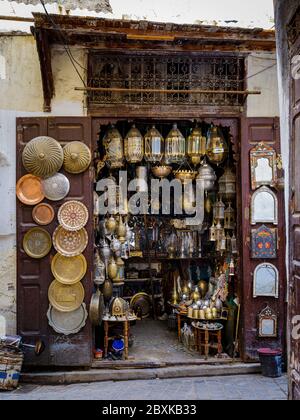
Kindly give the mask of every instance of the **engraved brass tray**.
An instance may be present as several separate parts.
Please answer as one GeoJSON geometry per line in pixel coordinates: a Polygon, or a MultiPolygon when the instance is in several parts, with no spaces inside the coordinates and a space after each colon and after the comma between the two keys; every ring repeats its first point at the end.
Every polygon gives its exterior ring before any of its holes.
{"type": "Polygon", "coordinates": [[[64,169],[68,172],[74,174],[78,174],[83,172],[87,170],[91,162],[92,158],[91,152],[87,145],[79,141],[69,142],[63,149],[64,155],[64,169]]]}
{"type": "Polygon", "coordinates": [[[44,136],[40,136],[42,137],[37,137],[30,141],[25,147],[23,151],[22,157],[24,168],[30,173],[39,177],[44,178],[51,176],[60,170],[63,164],[63,151],[61,145],[54,139],[50,137],[44,136]]]}
{"type": "Polygon", "coordinates": [[[57,252],[66,257],[72,257],[80,255],[86,249],[88,242],[88,236],[87,232],[84,227],[78,231],[73,231],[75,232],[68,231],[61,226],[60,226],[54,231],[53,238],[53,245],[57,252]]]}
{"type": "Polygon", "coordinates": [[[54,210],[52,206],[46,203],[41,203],[34,207],[32,214],[33,219],[37,224],[42,225],[49,225],[53,220],[55,216],[55,214],[54,210]]]}
{"type": "Polygon", "coordinates": [[[74,285],[66,285],[62,284],[55,279],[51,284],[48,291],[48,297],[51,304],[54,308],[60,312],[68,313],[77,310],[82,304],[84,300],[85,292],[83,286],[81,282],[77,283],[74,285]]]}
{"type": "Polygon", "coordinates": [[[37,227],[28,231],[25,235],[23,239],[23,248],[26,254],[32,258],[39,259],[43,258],[50,252],[52,245],[51,237],[49,233],[41,228],[37,227]]]}
{"type": "Polygon", "coordinates": [[[89,216],[88,210],[84,204],[78,201],[68,201],[61,206],[58,212],[58,220],[60,224],[67,230],[72,231],[76,231],[81,229],[87,224],[89,216]]]}
{"type": "Polygon", "coordinates": [[[82,254],[78,256],[72,257],[66,257],[58,253],[57,253],[52,260],[51,267],[52,273],[56,280],[63,284],[70,285],[75,284],[82,280],[86,273],[87,269],[87,262],[85,258],[82,254]]]}
{"type": "Polygon", "coordinates": [[[35,205],[41,202],[45,198],[42,186],[41,179],[33,175],[29,174],[19,179],[16,188],[16,193],[18,198],[23,204],[30,205],[35,205]]]}
{"type": "Polygon", "coordinates": [[[74,311],[67,313],[62,312],[57,310],[51,304],[47,313],[47,317],[50,325],[58,334],[69,335],[77,334],[86,324],[86,322],[88,315],[85,303],[83,303],[79,308],[74,311]]]}
{"type": "Polygon", "coordinates": [[[52,201],[58,201],[62,200],[68,195],[70,188],[70,183],[67,177],[64,175],[60,173],[56,173],[56,174],[42,181],[42,184],[44,192],[46,198],[52,201]]]}

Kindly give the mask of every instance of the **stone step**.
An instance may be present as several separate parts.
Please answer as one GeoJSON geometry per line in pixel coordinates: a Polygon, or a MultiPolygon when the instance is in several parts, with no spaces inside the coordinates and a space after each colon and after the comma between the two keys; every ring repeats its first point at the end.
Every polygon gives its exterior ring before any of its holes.
{"type": "Polygon", "coordinates": [[[137,369],[93,369],[86,371],[44,372],[32,373],[23,373],[20,381],[24,383],[53,385],[66,384],[85,383],[111,381],[145,380],[154,379],[186,378],[191,377],[206,377],[217,376],[240,375],[257,374],[261,372],[260,364],[250,364],[236,363],[230,364],[209,365],[194,365],[165,367],[159,368],[137,369]]]}

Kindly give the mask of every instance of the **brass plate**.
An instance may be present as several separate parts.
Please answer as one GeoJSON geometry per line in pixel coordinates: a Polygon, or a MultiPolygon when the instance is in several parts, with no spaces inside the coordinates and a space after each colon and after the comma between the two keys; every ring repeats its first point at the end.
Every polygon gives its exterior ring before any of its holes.
{"type": "Polygon", "coordinates": [[[25,235],[23,241],[23,248],[27,255],[31,257],[36,259],[40,259],[46,256],[50,252],[52,245],[51,237],[49,233],[41,228],[37,227],[28,231],[25,235]]]}
{"type": "Polygon", "coordinates": [[[59,226],[55,231],[53,235],[53,244],[56,251],[64,256],[68,257],[72,257],[80,255],[86,249],[88,242],[88,236],[87,232],[84,227],[78,231],[73,231],[75,232],[68,231],[61,226],[59,226]]]}
{"type": "Polygon", "coordinates": [[[51,267],[52,273],[56,280],[63,284],[70,285],[75,284],[82,280],[86,273],[87,269],[87,262],[85,258],[82,254],[78,256],[72,257],[66,257],[58,253],[57,253],[52,260],[51,267]]]}
{"type": "Polygon", "coordinates": [[[51,304],[54,308],[61,312],[68,313],[76,310],[80,307],[84,300],[85,292],[83,286],[81,282],[77,283],[74,285],[63,285],[55,279],[51,284],[48,291],[48,297],[51,304]]]}
{"type": "Polygon", "coordinates": [[[91,300],[89,312],[89,318],[93,326],[100,326],[102,322],[104,311],[104,307],[105,307],[103,294],[101,293],[99,289],[97,289],[96,293],[93,294],[91,300]]]}
{"type": "Polygon", "coordinates": [[[41,179],[33,175],[29,174],[19,179],[16,188],[16,193],[18,198],[23,204],[30,205],[35,205],[41,202],[45,198],[42,186],[41,179]]]}
{"type": "Polygon", "coordinates": [[[60,173],[56,173],[56,174],[42,181],[42,185],[44,193],[46,198],[52,201],[58,201],[62,200],[68,195],[70,188],[70,183],[67,177],[64,175],[60,173]]]}
{"type": "Polygon", "coordinates": [[[54,139],[50,137],[46,136],[41,136],[35,138],[28,143],[24,148],[22,156],[23,164],[26,170],[30,173],[39,177],[44,178],[51,176],[60,170],[63,164],[63,151],[61,145],[54,139]]]}
{"type": "Polygon", "coordinates": [[[76,334],[86,325],[86,321],[88,316],[85,303],[84,303],[76,310],[68,313],[64,313],[59,311],[50,305],[47,314],[49,325],[59,334],[67,335],[65,336],[76,334]]]}
{"type": "Polygon", "coordinates": [[[130,302],[130,308],[134,310],[137,304],[139,304],[139,305],[142,310],[142,318],[146,318],[149,317],[150,313],[151,305],[151,299],[149,295],[147,293],[141,292],[142,293],[137,293],[137,294],[133,296],[130,302]]]}
{"type": "Polygon", "coordinates": [[[87,224],[89,216],[88,210],[84,204],[78,201],[68,201],[61,206],[58,212],[58,220],[60,224],[67,230],[72,231],[76,231],[81,229],[87,224]]]}
{"type": "Polygon", "coordinates": [[[54,210],[52,206],[46,203],[41,203],[34,207],[32,214],[33,219],[37,224],[42,225],[49,225],[53,220],[55,216],[55,214],[54,210]]]}
{"type": "Polygon", "coordinates": [[[63,149],[64,155],[64,169],[68,172],[74,174],[78,174],[83,172],[87,170],[91,162],[92,158],[91,152],[87,145],[79,141],[69,142],[63,149]]]}

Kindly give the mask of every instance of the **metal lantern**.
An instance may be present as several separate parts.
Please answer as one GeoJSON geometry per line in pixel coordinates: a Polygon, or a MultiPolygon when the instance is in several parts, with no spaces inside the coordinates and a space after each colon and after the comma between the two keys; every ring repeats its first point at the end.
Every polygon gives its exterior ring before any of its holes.
{"type": "Polygon", "coordinates": [[[223,203],[221,197],[215,204],[215,218],[218,220],[224,220],[225,216],[225,204],[223,203]]]}
{"type": "Polygon", "coordinates": [[[236,192],[236,177],[234,173],[232,172],[230,168],[226,168],[224,173],[222,177],[219,180],[219,190],[220,194],[225,197],[226,200],[232,200],[235,198],[236,192]]]}
{"type": "Polygon", "coordinates": [[[225,213],[224,229],[233,230],[235,229],[235,211],[232,207],[230,202],[229,204],[224,213],[225,213]]]}
{"type": "Polygon", "coordinates": [[[118,269],[117,276],[115,280],[114,278],[114,282],[124,282],[125,278],[125,264],[123,260],[119,257],[118,257],[116,262],[118,269]]]}
{"type": "Polygon", "coordinates": [[[155,127],[154,124],[151,129],[147,132],[144,138],[145,153],[145,157],[146,161],[154,163],[157,162],[161,162],[164,152],[164,139],[163,137],[155,127]]]}
{"type": "Polygon", "coordinates": [[[221,164],[226,158],[228,154],[228,146],[224,138],[222,131],[219,127],[215,126],[214,127],[213,123],[208,131],[207,142],[207,150],[206,154],[211,162],[217,165],[221,164]]]}
{"type": "Polygon", "coordinates": [[[216,239],[217,241],[221,241],[221,240],[224,235],[224,229],[221,224],[220,221],[219,221],[216,227],[216,239]]]}
{"type": "Polygon", "coordinates": [[[234,233],[231,239],[231,250],[232,254],[237,254],[238,252],[237,243],[237,239],[235,235],[234,233]]]}
{"type": "Polygon", "coordinates": [[[226,237],[224,231],[223,232],[223,233],[219,241],[218,242],[218,251],[222,252],[226,251],[226,237]]]}
{"type": "Polygon", "coordinates": [[[112,124],[106,133],[104,137],[103,142],[105,148],[106,154],[106,160],[109,166],[114,169],[121,168],[123,165],[124,154],[123,149],[123,139],[120,133],[117,128],[112,124]]]}
{"type": "Polygon", "coordinates": [[[205,181],[204,182],[204,190],[209,191],[213,190],[217,177],[215,172],[213,168],[206,162],[205,158],[203,163],[200,167],[198,172],[197,179],[205,181]]]}
{"type": "Polygon", "coordinates": [[[133,125],[131,129],[128,133],[125,139],[124,143],[125,157],[128,163],[137,163],[142,161],[144,156],[144,143],[143,138],[139,130],[137,129],[135,125],[133,125]]]}
{"type": "Polygon", "coordinates": [[[216,226],[214,222],[213,225],[210,227],[209,232],[209,241],[214,242],[216,241],[216,226]]]}
{"type": "Polygon", "coordinates": [[[181,163],[185,156],[186,147],[185,143],[185,139],[181,132],[179,130],[177,126],[177,124],[174,124],[172,129],[168,135],[165,142],[165,160],[167,164],[174,163],[181,163]]]}
{"type": "Polygon", "coordinates": [[[187,140],[187,154],[190,158],[192,162],[195,166],[199,164],[201,160],[201,156],[204,156],[206,153],[206,139],[207,138],[202,135],[202,129],[196,123],[196,127],[195,127],[190,135],[187,140]]]}

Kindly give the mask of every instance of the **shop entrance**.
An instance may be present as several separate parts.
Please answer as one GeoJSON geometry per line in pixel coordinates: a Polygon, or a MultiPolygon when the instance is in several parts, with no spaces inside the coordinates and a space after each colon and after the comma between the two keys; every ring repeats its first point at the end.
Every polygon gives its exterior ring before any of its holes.
{"type": "Polygon", "coordinates": [[[98,144],[95,148],[94,217],[95,248],[94,281],[103,295],[104,318],[101,327],[96,327],[94,338],[95,357],[99,363],[115,362],[125,358],[132,362],[177,363],[194,363],[201,360],[222,361],[240,357],[239,337],[241,294],[240,232],[241,228],[240,163],[237,156],[238,132],[238,120],[218,119],[193,121],[178,119],[175,126],[171,120],[139,119],[135,120],[115,119],[102,121],[97,119],[98,130],[93,135],[98,144]],[[166,205],[165,190],[161,189],[157,201],[153,197],[153,184],[154,180],[173,183],[170,189],[169,210],[166,205]],[[141,214],[132,214],[132,203],[147,210],[141,214]],[[138,180],[136,186],[127,191],[127,187],[134,178],[138,180]],[[198,197],[196,185],[203,185],[203,194],[198,197]],[[116,197],[117,208],[108,207],[116,197]],[[178,212],[179,199],[182,205],[183,213],[178,212]],[[126,198],[121,190],[126,183],[126,198]],[[184,193],[178,198],[179,188],[184,193]],[[200,217],[196,221],[194,212],[200,217]],[[106,179],[109,186],[105,187],[106,179]]]}

